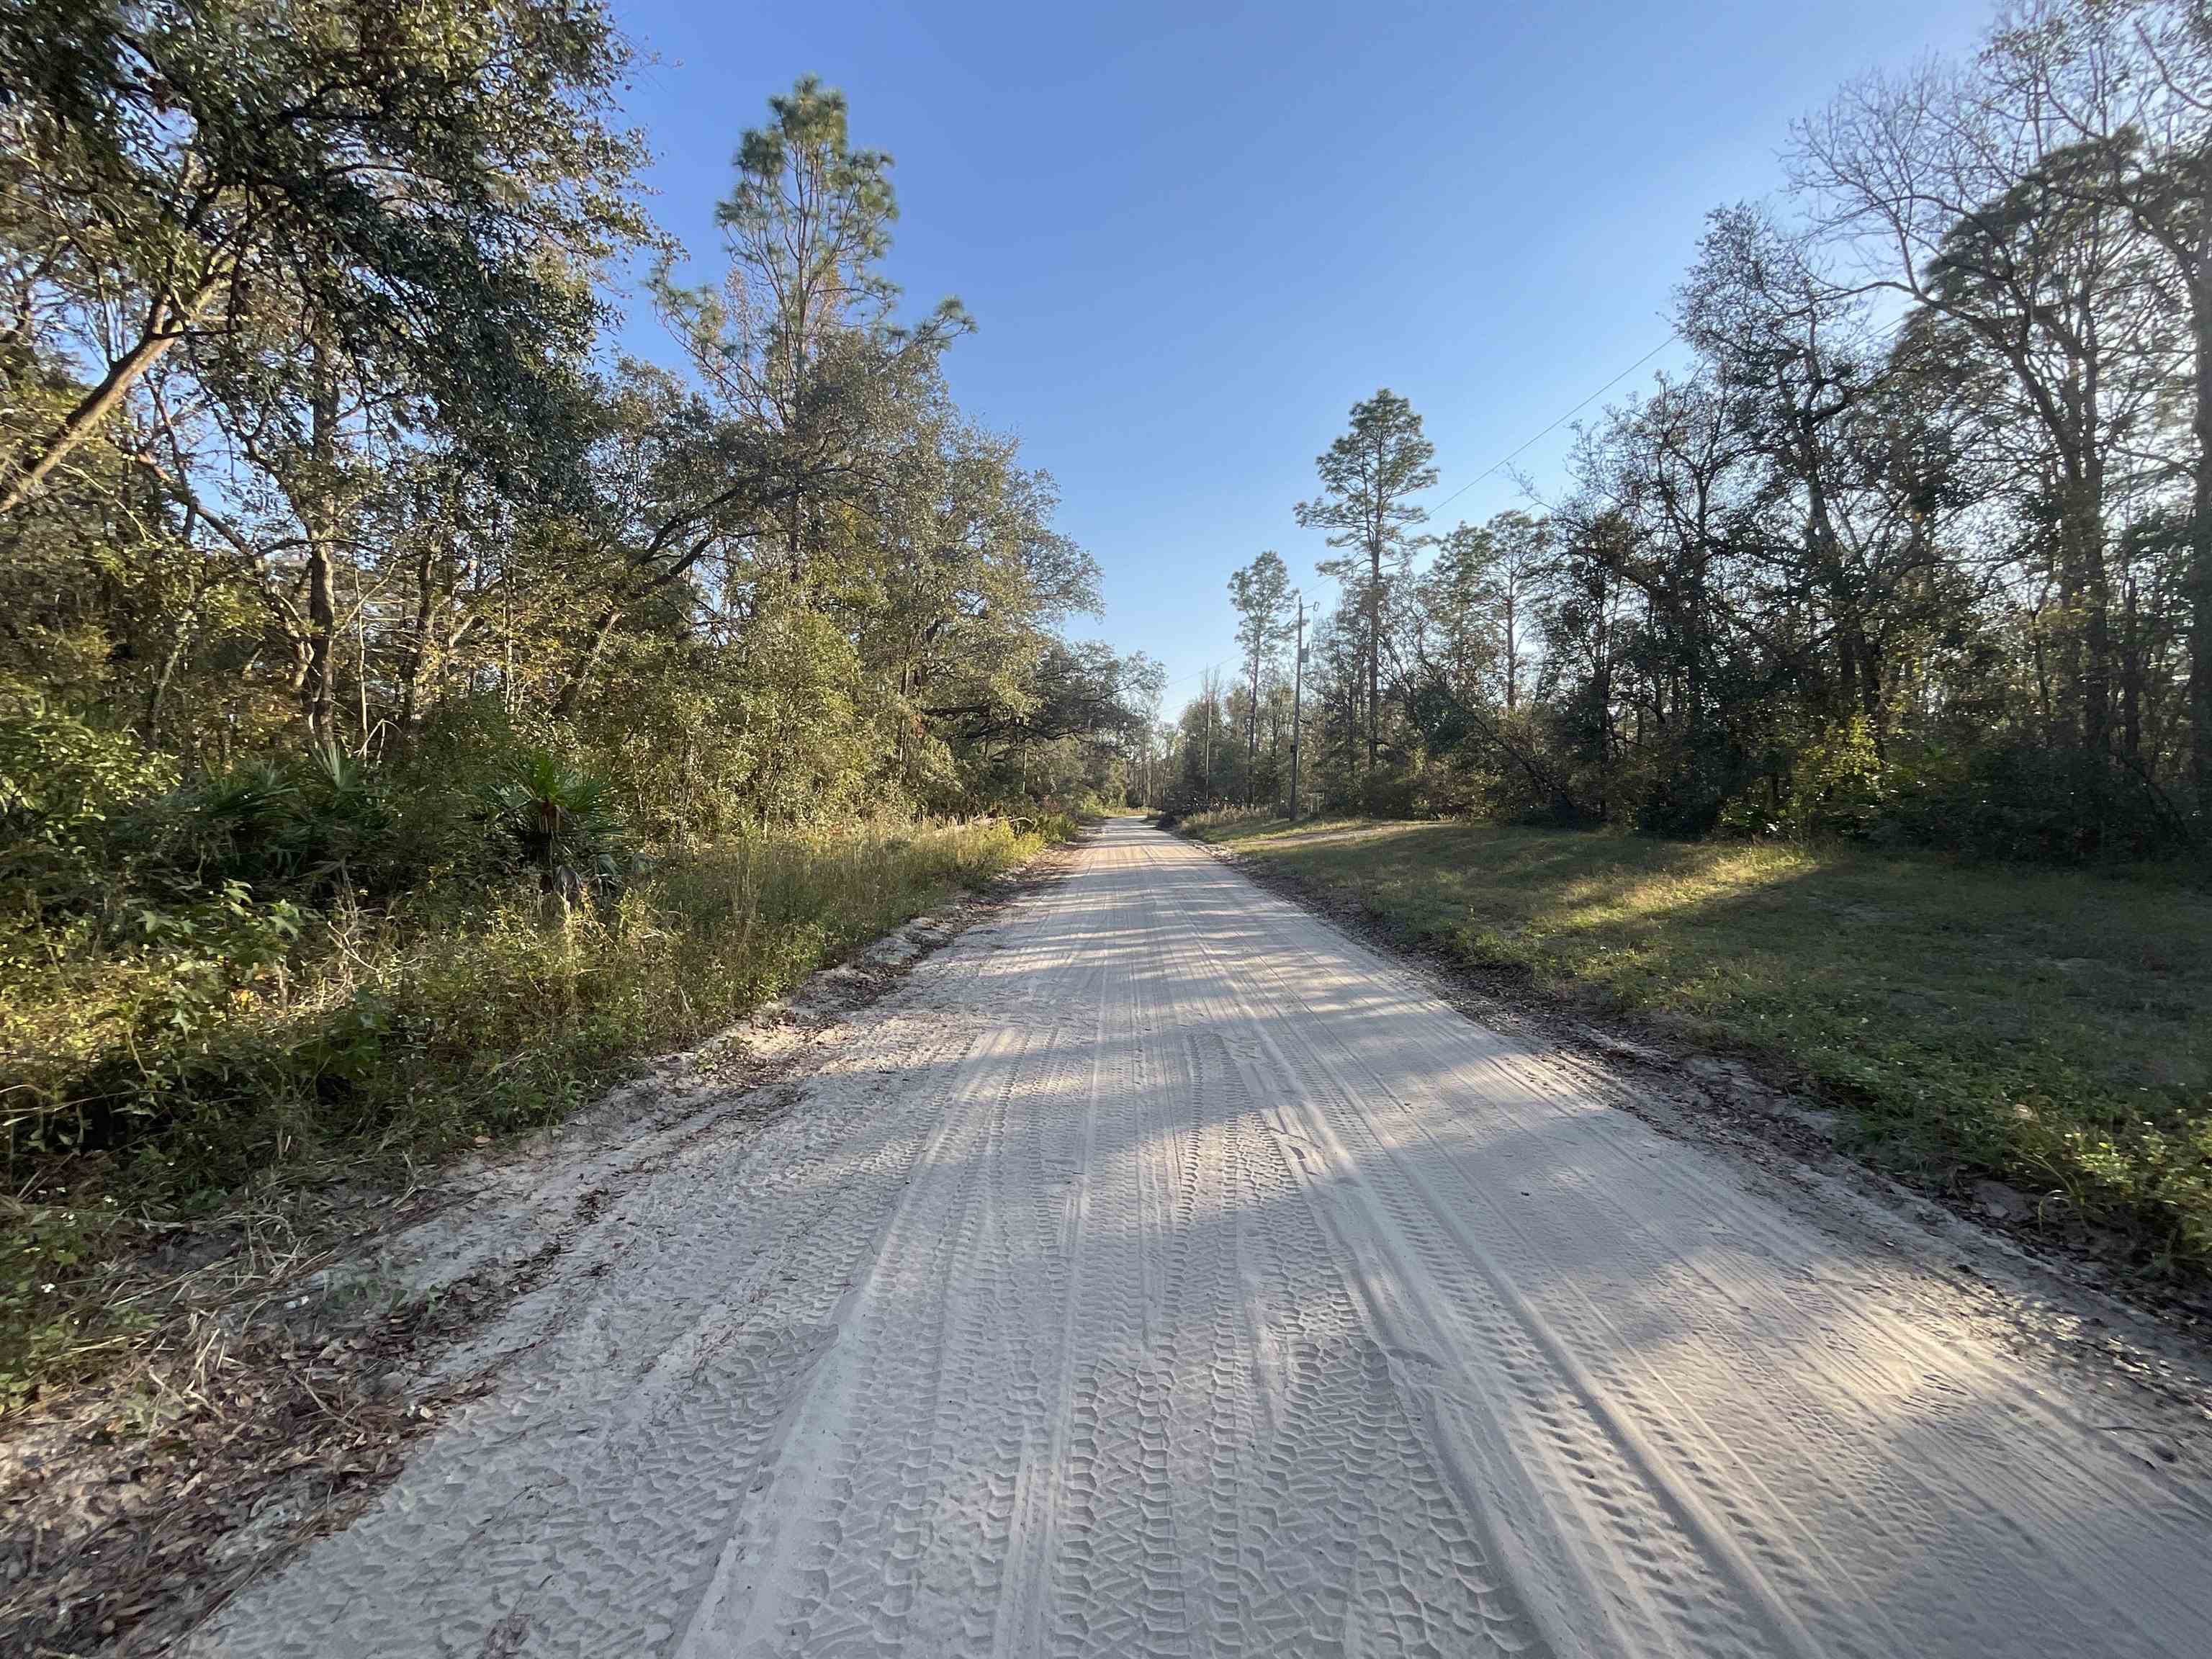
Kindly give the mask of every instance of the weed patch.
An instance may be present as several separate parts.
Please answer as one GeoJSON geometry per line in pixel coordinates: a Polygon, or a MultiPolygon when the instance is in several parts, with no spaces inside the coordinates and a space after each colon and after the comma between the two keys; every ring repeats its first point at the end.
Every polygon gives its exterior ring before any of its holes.
{"type": "Polygon", "coordinates": [[[637,1057],[694,1044],[852,950],[1074,832],[1066,819],[897,823],[732,840],[668,857],[605,897],[532,881],[445,911],[433,902],[302,911],[231,882],[218,896],[146,931],[19,929],[0,949],[0,1061],[5,1061],[8,1188],[0,1223],[0,1411],[109,1366],[147,1327],[129,1287],[144,1279],[146,1254],[173,1232],[336,1179],[396,1180],[455,1151],[549,1122],[595,1095],[637,1057]]]}

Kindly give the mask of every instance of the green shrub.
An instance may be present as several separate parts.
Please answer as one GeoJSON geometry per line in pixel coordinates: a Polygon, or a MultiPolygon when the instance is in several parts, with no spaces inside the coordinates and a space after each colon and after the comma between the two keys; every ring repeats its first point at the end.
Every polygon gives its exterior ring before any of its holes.
{"type": "Polygon", "coordinates": [[[167,757],[148,753],[134,735],[99,726],[31,699],[0,698],[0,882],[18,905],[78,904],[93,902],[115,877],[108,852],[117,821],[175,785],[173,764],[167,757]]]}
{"type": "MultiPolygon", "coordinates": [[[[566,902],[535,873],[456,903],[429,896],[372,909],[340,896],[317,908],[228,882],[195,900],[132,898],[117,922],[87,913],[46,928],[0,928],[0,1048],[10,1190],[34,1189],[46,1170],[89,1170],[132,1212],[158,1218],[223,1204],[242,1191],[281,1191],[320,1170],[398,1171],[461,1146],[547,1121],[593,1095],[635,1056],[694,1044],[859,945],[1076,830],[1064,814],[1042,814],[1019,826],[1004,817],[921,826],[898,819],[727,840],[668,857],[586,904],[566,902]]],[[[92,1285],[120,1241],[111,1239],[71,1260],[0,1257],[0,1395],[31,1377],[63,1376],[118,1331],[89,1310],[92,1285]]]]}
{"type": "Polygon", "coordinates": [[[29,1200],[0,1194],[0,1414],[21,1405],[39,1385],[82,1373],[143,1326],[144,1316],[85,1294],[86,1282],[115,1249],[120,1218],[112,1200],[99,1200],[86,1206],[71,1203],[67,1195],[33,1190],[29,1200]]]}
{"type": "Polygon", "coordinates": [[[2184,850],[2187,828],[2143,780],[2071,748],[2014,741],[1956,750],[1931,745],[1906,752],[1892,769],[1893,793],[1884,815],[1898,839],[1916,844],[1954,849],[1984,858],[2063,864],[2156,857],[2184,850]]]}
{"type": "Polygon", "coordinates": [[[1671,739],[1647,761],[1651,769],[1635,800],[1634,820],[1638,828],[1664,836],[1689,839],[1705,836],[1719,826],[1728,805],[1741,794],[1749,778],[1747,760],[1727,732],[1701,726],[1671,739]]]}
{"type": "Polygon", "coordinates": [[[1012,816],[1008,821],[1018,835],[1035,837],[1044,845],[1058,845],[1075,840],[1081,834],[1082,819],[1096,820],[1107,815],[1101,811],[1082,812],[1062,810],[1012,816]]]}
{"type": "Polygon", "coordinates": [[[321,898],[342,888],[375,895],[404,890],[422,873],[399,855],[401,817],[383,777],[343,749],[319,745],[307,754],[281,758],[260,757],[159,802],[137,830],[161,864],[185,880],[242,883],[260,889],[295,889],[321,898]]]}
{"type": "Polygon", "coordinates": [[[549,890],[574,899],[591,890],[611,890],[618,879],[624,827],[611,802],[608,781],[563,762],[547,750],[538,749],[525,754],[508,775],[487,791],[493,823],[524,866],[536,872],[549,890]]]}
{"type": "Polygon", "coordinates": [[[1795,839],[1835,839],[1866,842],[1881,838],[1890,793],[1886,772],[1870,725],[1863,716],[1855,716],[1840,726],[1829,727],[1790,750],[1764,791],[1757,787],[1730,800],[1721,811],[1716,828],[1732,836],[1752,839],[1778,835],[1795,839]],[[1786,787],[1774,787],[1786,778],[1786,787]]]}

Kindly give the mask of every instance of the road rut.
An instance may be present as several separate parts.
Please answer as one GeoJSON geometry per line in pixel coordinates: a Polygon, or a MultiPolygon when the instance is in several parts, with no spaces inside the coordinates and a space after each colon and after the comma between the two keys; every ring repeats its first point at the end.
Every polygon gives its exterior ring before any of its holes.
{"type": "Polygon", "coordinates": [[[1881,1655],[2212,1654],[2212,1489],[2195,1462],[2140,1431],[2150,1402],[2042,1364],[1946,1305],[1941,1285],[1758,1188],[1729,1163],[1596,1100],[1533,1047],[1462,1018],[1409,976],[1187,844],[1123,822],[1087,842],[1067,876],[964,936],[852,1024],[793,1108],[741,1140],[695,1139],[615,1195],[563,1282],[535,1297],[499,1389],[441,1430],[369,1511],[237,1599],[191,1644],[198,1654],[659,1654],[682,1656],[1881,1655]]]}

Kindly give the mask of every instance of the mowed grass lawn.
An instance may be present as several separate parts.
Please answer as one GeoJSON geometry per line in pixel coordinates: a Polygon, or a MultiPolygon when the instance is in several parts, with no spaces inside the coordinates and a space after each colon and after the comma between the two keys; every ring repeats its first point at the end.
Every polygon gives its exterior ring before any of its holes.
{"type": "Polygon", "coordinates": [[[1527,970],[1538,988],[1694,1039],[1781,1060],[1851,1108],[1858,1149],[1920,1178],[1948,1184],[1996,1175],[2052,1200],[2045,1212],[2125,1229],[2147,1263],[2198,1276],[2212,1267],[2212,883],[2170,872],[2080,872],[1990,866],[1832,848],[1677,842],[1613,833],[1578,833],[1460,823],[1303,823],[1220,816],[1187,827],[1352,899],[1409,942],[1431,945],[1467,963],[1527,970]]]}

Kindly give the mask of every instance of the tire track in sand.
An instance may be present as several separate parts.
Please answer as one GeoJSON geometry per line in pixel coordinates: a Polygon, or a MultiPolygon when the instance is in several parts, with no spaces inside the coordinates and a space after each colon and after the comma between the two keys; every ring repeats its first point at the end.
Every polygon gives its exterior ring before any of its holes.
{"type": "Polygon", "coordinates": [[[1121,823],[1082,851],[1073,876],[949,947],[842,1033],[799,1102],[742,1146],[709,1136],[633,1183],[535,1310],[500,1390],[443,1426],[369,1512],[234,1601],[190,1647],[198,1655],[528,1654],[736,1656],[1359,1656],[2205,1654],[2212,1651],[2212,1501],[2199,1463],[2154,1464],[2114,1421],[2191,1443],[2166,1402],[2003,1350],[1940,1284],[1759,1193],[1728,1164],[1567,1087],[1548,1057],[1460,1018],[1398,970],[1182,842],[1121,823]]]}

